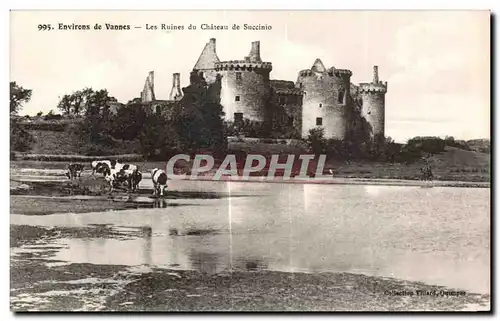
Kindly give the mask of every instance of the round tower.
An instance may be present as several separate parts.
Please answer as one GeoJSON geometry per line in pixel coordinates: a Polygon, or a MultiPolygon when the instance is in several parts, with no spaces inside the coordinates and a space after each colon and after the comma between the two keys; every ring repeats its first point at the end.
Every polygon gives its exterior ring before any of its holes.
{"type": "Polygon", "coordinates": [[[347,129],[347,114],[346,110],[350,93],[350,78],[352,74],[351,70],[331,68],[326,69],[320,59],[316,59],[311,69],[303,70],[299,72],[296,86],[303,90],[302,119],[302,136],[307,137],[311,129],[319,127],[324,129],[324,134],[326,138],[344,139],[347,129]]]}
{"type": "Polygon", "coordinates": [[[215,71],[222,76],[221,81],[221,104],[224,108],[225,116],[226,120],[237,121],[244,119],[248,119],[254,121],[264,122],[268,119],[267,107],[270,91],[270,83],[269,78],[272,67],[271,62],[263,62],[260,57],[260,43],[257,41],[252,43],[252,48],[249,56],[242,60],[223,61],[215,64],[215,71]]]}
{"type": "Polygon", "coordinates": [[[371,137],[385,137],[385,95],[387,91],[387,82],[380,81],[378,75],[378,66],[373,66],[373,81],[369,83],[359,83],[359,92],[362,102],[361,113],[371,128],[371,137]]]}

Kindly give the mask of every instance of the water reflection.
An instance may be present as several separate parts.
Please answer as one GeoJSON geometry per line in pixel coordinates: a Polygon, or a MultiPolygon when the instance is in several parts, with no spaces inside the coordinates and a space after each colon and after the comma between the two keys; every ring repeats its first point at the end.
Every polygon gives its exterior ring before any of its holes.
{"type": "Polygon", "coordinates": [[[219,270],[221,264],[219,264],[219,253],[214,253],[198,251],[194,249],[191,249],[189,256],[191,263],[191,268],[199,271],[206,274],[216,274],[219,270]]]}
{"type": "Polygon", "coordinates": [[[143,251],[144,259],[144,264],[149,266],[149,265],[153,264],[152,253],[152,228],[149,226],[145,226],[142,230],[144,234],[144,247],[143,251]]]}
{"type": "Polygon", "coordinates": [[[153,201],[153,208],[166,208],[167,206],[167,200],[163,198],[158,198],[153,201]]]}
{"type": "Polygon", "coordinates": [[[405,279],[455,287],[486,293],[489,289],[490,189],[437,188],[427,189],[405,187],[237,183],[233,182],[195,182],[198,189],[229,193],[260,193],[262,197],[236,197],[201,201],[208,206],[162,207],[122,211],[118,214],[106,212],[74,215],[63,214],[40,217],[11,216],[11,221],[54,226],[101,224],[113,224],[128,227],[131,238],[123,240],[109,235],[98,238],[59,240],[69,248],[60,250],[56,258],[72,262],[86,262],[98,264],[116,264],[164,266],[182,269],[196,269],[206,273],[240,270],[250,271],[264,269],[294,272],[345,271],[405,279]]]}

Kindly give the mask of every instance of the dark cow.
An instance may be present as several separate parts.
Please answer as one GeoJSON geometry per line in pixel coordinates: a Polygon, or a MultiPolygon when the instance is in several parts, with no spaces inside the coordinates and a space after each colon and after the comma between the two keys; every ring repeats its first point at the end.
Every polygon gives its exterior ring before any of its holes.
{"type": "Polygon", "coordinates": [[[154,188],[153,195],[157,195],[164,196],[164,192],[167,187],[167,182],[168,178],[166,173],[165,171],[161,169],[156,168],[151,171],[151,175],[153,183],[154,188]]]}
{"type": "Polygon", "coordinates": [[[73,164],[69,164],[67,169],[66,176],[71,180],[75,179],[77,177],[81,177],[81,174],[84,169],[84,165],[82,164],[77,164],[71,163],[73,164]]]}
{"type": "Polygon", "coordinates": [[[100,160],[98,161],[94,161],[91,163],[92,173],[93,178],[96,172],[104,175],[104,169],[106,166],[110,168],[111,168],[111,161],[107,160],[100,160]]]}
{"type": "Polygon", "coordinates": [[[137,191],[138,190],[138,186],[142,179],[142,173],[138,170],[134,170],[126,172],[126,171],[122,169],[119,174],[119,178],[121,174],[126,179],[124,180],[128,183],[129,189],[129,190],[133,191],[137,191]]]}

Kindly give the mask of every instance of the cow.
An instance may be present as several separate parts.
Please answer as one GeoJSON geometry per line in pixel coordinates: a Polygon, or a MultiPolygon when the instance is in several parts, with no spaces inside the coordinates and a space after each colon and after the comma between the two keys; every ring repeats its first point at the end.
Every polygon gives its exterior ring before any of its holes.
{"type": "Polygon", "coordinates": [[[129,182],[129,188],[133,191],[137,191],[138,187],[139,184],[142,179],[142,173],[138,170],[136,170],[131,173],[130,177],[127,181],[129,182]]]}
{"type": "Polygon", "coordinates": [[[110,160],[96,160],[91,163],[92,172],[92,176],[95,177],[95,172],[100,173],[104,175],[104,165],[108,166],[111,170],[112,165],[110,160]]]}
{"type": "Polygon", "coordinates": [[[161,169],[156,168],[151,171],[151,177],[153,182],[154,192],[153,190],[153,195],[157,195],[164,196],[164,190],[168,187],[167,184],[168,177],[165,171],[161,169]]]}
{"type": "Polygon", "coordinates": [[[72,164],[69,164],[67,169],[66,176],[71,180],[72,180],[77,177],[81,177],[81,174],[84,169],[84,165],[71,163],[72,164]]]}
{"type": "Polygon", "coordinates": [[[116,166],[113,168],[111,168],[106,165],[102,165],[102,169],[105,176],[105,180],[109,182],[110,186],[110,192],[112,192],[116,184],[128,183],[128,191],[136,191],[140,182],[142,179],[142,174],[135,165],[126,166],[116,166]]]}
{"type": "Polygon", "coordinates": [[[115,170],[118,172],[122,170],[127,171],[138,171],[139,169],[137,165],[131,164],[124,164],[112,161],[111,163],[111,167],[110,168],[115,170]]]}

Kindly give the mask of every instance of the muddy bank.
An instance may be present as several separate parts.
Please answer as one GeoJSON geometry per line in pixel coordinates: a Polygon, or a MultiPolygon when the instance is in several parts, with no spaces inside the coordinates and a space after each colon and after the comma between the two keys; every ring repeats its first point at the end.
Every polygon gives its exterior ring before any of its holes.
{"type": "Polygon", "coordinates": [[[76,264],[48,267],[44,263],[23,261],[13,265],[11,276],[11,309],[15,311],[209,311],[419,311],[454,311],[466,309],[470,304],[487,311],[489,304],[489,296],[474,294],[417,283],[346,273],[318,273],[314,274],[261,271],[231,271],[211,275],[193,271],[185,271],[118,266],[108,265],[76,264]]]}
{"type": "Polygon", "coordinates": [[[33,182],[25,182],[11,181],[10,209],[12,214],[39,215],[44,215],[56,213],[87,213],[92,212],[147,208],[160,208],[178,206],[203,206],[198,203],[176,203],[175,200],[189,200],[218,199],[230,197],[249,197],[253,195],[231,195],[227,193],[216,192],[186,191],[169,190],[164,197],[153,197],[150,189],[143,189],[130,193],[119,189],[111,194],[99,181],[89,180],[83,180],[79,182],[53,182],[49,181],[33,182]]]}
{"type": "Polygon", "coordinates": [[[121,292],[107,299],[107,308],[112,310],[183,311],[371,311],[448,310],[459,310],[468,303],[483,304],[487,298],[483,296],[461,292],[456,296],[449,296],[453,290],[416,283],[412,283],[391,279],[371,277],[347,273],[317,273],[313,274],[264,271],[247,272],[237,271],[214,275],[208,275],[187,271],[164,271],[156,270],[149,273],[142,274],[140,278],[127,284],[121,292]],[[416,297],[417,290],[435,294],[416,297]],[[122,306],[123,302],[131,302],[128,307],[122,306]],[[402,293],[416,293],[411,295],[402,293]]]}
{"type": "MultiPolygon", "coordinates": [[[[434,311],[454,311],[467,309],[473,305],[474,309],[489,310],[490,296],[416,282],[408,282],[390,278],[374,277],[350,273],[291,273],[262,270],[257,266],[251,265],[216,273],[206,273],[188,270],[183,271],[172,268],[154,268],[149,266],[101,265],[85,263],[68,264],[53,259],[58,247],[57,239],[61,237],[126,237],[109,226],[98,225],[82,228],[45,228],[26,226],[11,226],[11,248],[23,249],[11,255],[11,309],[17,312],[28,311],[415,311],[419,310],[434,311]]],[[[148,233],[139,229],[132,234],[148,233]]]]}
{"type": "MultiPolygon", "coordinates": [[[[72,238],[94,238],[98,237],[111,238],[132,238],[142,236],[142,230],[137,229],[136,231],[130,229],[125,233],[119,231],[111,225],[89,225],[85,227],[43,227],[23,225],[10,225],[10,246],[12,247],[44,245],[52,242],[59,238],[71,237],[72,238]]],[[[45,250],[48,247],[44,246],[45,250]]]]}

